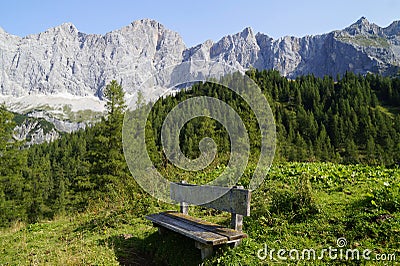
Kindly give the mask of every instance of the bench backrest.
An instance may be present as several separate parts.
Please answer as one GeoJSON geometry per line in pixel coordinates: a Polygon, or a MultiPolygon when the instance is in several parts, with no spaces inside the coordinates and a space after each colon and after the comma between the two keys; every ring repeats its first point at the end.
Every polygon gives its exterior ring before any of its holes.
{"type": "Polygon", "coordinates": [[[250,216],[250,207],[251,191],[238,187],[229,188],[225,187],[211,186],[203,185],[203,186],[180,183],[171,183],[170,189],[171,195],[171,199],[178,202],[197,205],[198,202],[208,202],[199,206],[211,208],[235,214],[246,216],[250,216]],[[214,195],[223,195],[209,202],[210,194],[212,199],[214,195]]]}

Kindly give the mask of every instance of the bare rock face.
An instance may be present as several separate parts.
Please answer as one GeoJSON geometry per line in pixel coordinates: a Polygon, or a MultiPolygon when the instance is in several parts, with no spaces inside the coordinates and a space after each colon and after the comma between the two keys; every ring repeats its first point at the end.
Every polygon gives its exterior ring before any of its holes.
{"type": "MultiPolygon", "coordinates": [[[[370,22],[364,17],[345,29],[317,36],[293,37],[287,36],[275,40],[262,33],[254,34],[251,28],[245,28],[242,32],[224,37],[216,43],[210,40],[191,48],[186,48],[181,37],[177,33],[167,29],[156,21],[147,19],[134,22],[126,27],[101,35],[80,33],[71,23],[66,23],[39,34],[30,35],[23,38],[11,35],[0,29],[0,101],[10,101],[18,108],[18,97],[35,97],[42,95],[66,95],[76,97],[96,97],[101,102],[105,86],[114,79],[121,83],[128,96],[135,95],[141,85],[154,74],[181,63],[201,60],[221,62],[243,71],[251,67],[259,69],[277,69],[282,75],[292,78],[311,73],[317,76],[342,74],[348,71],[364,74],[370,72],[388,75],[397,73],[400,65],[400,21],[394,22],[386,28],[382,28],[370,22]]],[[[161,78],[164,84],[169,84],[178,73],[171,71],[165,71],[161,78]]],[[[143,91],[146,98],[157,98],[164,92],[161,90],[143,91]]],[[[94,109],[89,104],[83,108],[94,109]]]]}
{"type": "Polygon", "coordinates": [[[224,37],[210,48],[210,58],[216,61],[226,63],[239,69],[244,69],[248,68],[253,65],[258,59],[258,55],[260,51],[260,47],[258,46],[256,38],[251,28],[246,28],[241,32],[237,34],[233,35],[229,35],[224,37]]]}
{"type": "Polygon", "coordinates": [[[34,144],[40,144],[44,142],[51,142],[60,137],[59,133],[54,126],[42,119],[37,119],[27,118],[19,125],[15,128],[14,135],[14,139],[21,141],[25,141],[25,146],[30,146],[34,144]]]}
{"type": "Polygon", "coordinates": [[[80,33],[72,24],[66,23],[42,33],[21,38],[0,31],[0,80],[1,94],[6,95],[20,96],[36,94],[57,94],[64,93],[79,96],[98,95],[101,99],[104,86],[113,79],[117,79],[129,92],[142,83],[150,74],[167,65],[172,65],[181,62],[185,47],[181,38],[177,33],[167,30],[160,24],[151,20],[141,20],[123,28],[103,35],[97,35],[80,33]]]}
{"type": "MultiPolygon", "coordinates": [[[[396,21],[386,28],[382,28],[362,17],[360,20],[343,30],[315,36],[306,36],[301,38],[286,36],[275,40],[261,33],[254,35],[249,27],[240,33],[224,37],[218,42],[210,47],[210,60],[222,61],[236,67],[245,69],[250,66],[260,69],[277,69],[282,75],[292,78],[310,73],[320,77],[327,75],[335,76],[339,74],[343,74],[347,71],[363,74],[370,72],[386,75],[396,74],[400,66],[400,22],[396,21]]],[[[203,49],[202,54],[208,54],[203,49]]]]}

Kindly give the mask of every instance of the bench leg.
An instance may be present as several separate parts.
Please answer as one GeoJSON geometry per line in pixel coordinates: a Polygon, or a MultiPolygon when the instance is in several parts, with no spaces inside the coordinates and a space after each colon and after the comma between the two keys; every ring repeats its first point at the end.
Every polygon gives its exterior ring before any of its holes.
{"type": "Polygon", "coordinates": [[[166,233],[166,229],[162,227],[158,227],[158,231],[159,235],[164,235],[166,233]]]}
{"type": "Polygon", "coordinates": [[[238,240],[230,244],[231,247],[234,248],[240,245],[242,241],[241,239],[239,240],[238,240]]]}
{"type": "Polygon", "coordinates": [[[211,245],[207,245],[197,242],[195,242],[196,249],[197,248],[201,250],[201,256],[202,260],[211,256],[212,256],[213,252],[213,246],[211,245]]]}
{"type": "Polygon", "coordinates": [[[160,235],[164,235],[167,231],[167,229],[163,228],[164,227],[158,225],[154,223],[152,224],[154,225],[152,226],[157,227],[158,231],[159,236],[160,235]]]}

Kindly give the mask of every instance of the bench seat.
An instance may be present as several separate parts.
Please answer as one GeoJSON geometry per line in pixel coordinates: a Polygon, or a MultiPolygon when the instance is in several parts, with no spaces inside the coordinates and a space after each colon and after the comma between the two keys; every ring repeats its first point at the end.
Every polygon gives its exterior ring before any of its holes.
{"type": "Polygon", "coordinates": [[[155,226],[160,226],[181,234],[193,239],[201,244],[214,246],[217,245],[236,242],[248,236],[243,232],[224,227],[220,225],[208,222],[185,214],[173,211],[164,212],[145,216],[148,220],[152,221],[155,226]]]}
{"type": "Polygon", "coordinates": [[[170,196],[173,201],[180,203],[180,212],[170,211],[153,214],[146,216],[161,233],[166,229],[173,231],[195,240],[195,246],[201,250],[201,257],[204,259],[212,255],[214,246],[225,244],[232,244],[236,246],[240,243],[241,239],[246,238],[246,234],[242,232],[243,216],[250,216],[250,205],[251,191],[247,190],[242,187],[231,187],[233,188],[206,185],[200,186],[183,183],[170,183],[170,196]],[[210,208],[231,213],[231,228],[227,228],[220,225],[208,222],[188,215],[188,208],[189,204],[210,208]]]}

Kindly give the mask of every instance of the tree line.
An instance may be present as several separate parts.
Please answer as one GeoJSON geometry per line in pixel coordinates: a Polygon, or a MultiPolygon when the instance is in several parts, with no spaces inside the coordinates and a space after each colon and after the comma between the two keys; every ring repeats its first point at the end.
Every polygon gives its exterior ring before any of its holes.
{"type": "MultiPolygon", "coordinates": [[[[251,69],[246,74],[255,81],[268,100],[275,119],[277,139],[276,161],[330,161],[340,163],[356,163],[394,165],[400,162],[400,79],[369,74],[365,76],[358,75],[348,72],[342,77],[337,77],[337,82],[331,77],[318,78],[312,75],[302,76],[292,80],[283,77],[276,71],[251,69]]],[[[179,103],[191,97],[202,96],[208,96],[217,98],[230,105],[240,116],[245,125],[249,135],[253,154],[257,155],[257,151],[260,147],[260,134],[254,114],[249,106],[240,96],[221,84],[228,84],[235,79],[235,74],[226,76],[220,84],[207,82],[193,85],[189,90],[183,90],[172,96],[168,96],[156,102],[150,114],[149,121],[151,125],[148,129],[154,140],[158,153],[156,157],[163,158],[160,132],[166,115],[179,103]]],[[[189,157],[195,157],[199,156],[198,142],[205,137],[212,137],[218,145],[218,151],[223,154],[229,153],[230,146],[228,133],[219,122],[210,118],[200,117],[188,122],[182,129],[180,136],[180,143],[182,151],[189,157]]]]}
{"type": "Polygon", "coordinates": [[[57,214],[68,213],[85,210],[91,200],[99,199],[103,200],[114,194],[123,197],[121,188],[131,189],[133,191],[138,188],[130,188],[128,184],[120,184],[129,173],[124,159],[121,140],[123,117],[125,110],[124,94],[122,88],[116,81],[112,81],[105,89],[104,95],[107,100],[106,108],[108,113],[101,121],[91,128],[64,135],[54,142],[31,146],[27,149],[23,149],[24,142],[11,141],[14,127],[13,114],[7,111],[3,105],[0,109],[0,226],[6,226],[16,220],[31,223],[50,218],[57,214]]]}

